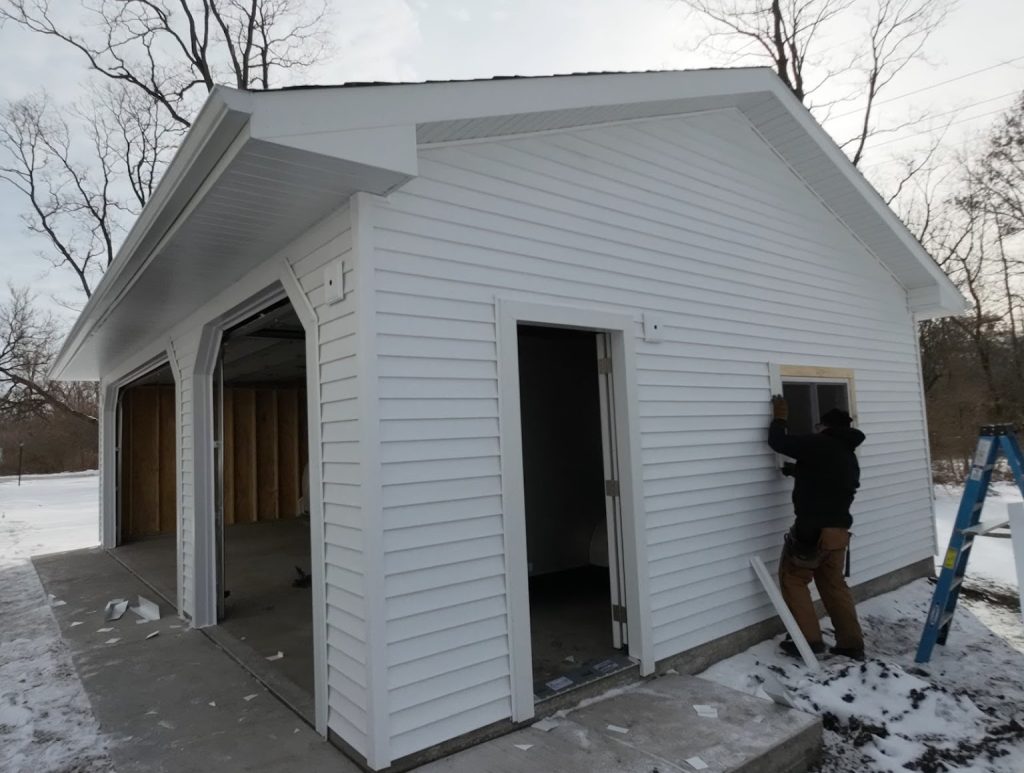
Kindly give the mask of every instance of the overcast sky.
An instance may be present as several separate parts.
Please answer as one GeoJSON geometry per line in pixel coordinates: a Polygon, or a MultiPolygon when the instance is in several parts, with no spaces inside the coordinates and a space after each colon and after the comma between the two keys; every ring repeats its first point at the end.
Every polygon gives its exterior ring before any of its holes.
{"type": "MultiPolygon", "coordinates": [[[[722,62],[705,50],[693,50],[700,38],[698,22],[673,0],[346,0],[335,0],[336,56],[307,79],[319,83],[377,80],[417,80],[562,73],[577,71],[669,69],[714,66],[722,62]]],[[[1023,56],[1024,4],[1021,0],[960,0],[958,9],[928,45],[929,61],[914,65],[889,89],[888,98],[919,92],[884,104],[883,120],[898,122],[912,110],[929,109],[956,119],[949,140],[960,144],[984,129],[995,116],[988,114],[1011,105],[1014,92],[1024,91],[1024,59],[948,83],[943,82],[1023,56]]],[[[59,101],[73,101],[86,74],[81,59],[62,46],[9,25],[0,32],[0,99],[16,99],[44,87],[59,101]]],[[[82,303],[74,277],[69,271],[53,269],[37,256],[41,244],[28,237],[18,215],[23,209],[23,200],[0,185],[0,280],[32,285],[42,297],[82,303]]],[[[912,150],[919,141],[913,128],[881,139],[864,163],[869,176],[894,153],[912,150]]],[[[832,124],[836,135],[848,127],[832,124]]]]}

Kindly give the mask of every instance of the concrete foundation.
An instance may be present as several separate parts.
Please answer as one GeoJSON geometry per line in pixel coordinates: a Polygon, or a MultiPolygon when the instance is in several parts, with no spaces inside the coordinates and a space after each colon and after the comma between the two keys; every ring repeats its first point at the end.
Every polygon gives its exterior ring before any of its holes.
{"type": "MultiPolygon", "coordinates": [[[[225,617],[221,624],[203,631],[276,690],[289,697],[287,702],[306,719],[312,722],[313,664],[312,616],[311,589],[292,585],[298,577],[297,566],[307,573],[311,572],[309,522],[303,519],[284,520],[232,525],[225,528],[225,589],[229,594],[225,600],[225,617]],[[278,652],[284,653],[284,658],[274,661],[265,660],[278,652]]],[[[113,549],[112,555],[154,590],[169,606],[176,606],[175,536],[166,535],[138,540],[113,549]]]]}
{"type": "Polygon", "coordinates": [[[140,624],[130,610],[120,621],[104,622],[103,605],[114,596],[132,599],[152,592],[103,550],[86,550],[36,558],[34,564],[46,590],[67,602],[53,610],[102,732],[108,736],[111,757],[119,773],[182,773],[214,770],[283,773],[307,770],[353,773],[359,769],[277,699],[252,675],[235,665],[226,654],[199,631],[191,630],[165,604],[161,621],[140,624]]]}
{"type": "MultiPolygon", "coordinates": [[[[202,632],[191,630],[166,607],[161,621],[140,624],[131,612],[119,621],[103,622],[102,609],[109,598],[151,593],[149,588],[104,550],[86,550],[37,558],[34,563],[46,590],[67,602],[53,610],[102,730],[111,739],[111,756],[120,773],[225,770],[291,771],[319,770],[354,773],[359,767],[314,732],[267,688],[268,683],[236,664],[245,659],[220,648],[204,633],[220,636],[221,625],[202,632]]],[[[667,676],[622,686],[623,690],[570,714],[548,733],[525,727],[495,739],[492,735],[514,729],[506,722],[444,745],[445,751],[473,742],[479,745],[428,765],[424,771],[462,773],[517,771],[560,771],[584,773],[688,769],[681,761],[697,754],[709,765],[708,770],[771,773],[804,770],[820,749],[820,720],[694,677],[667,676]],[[718,707],[719,719],[698,718],[692,707],[696,702],[718,707]],[[607,729],[609,724],[626,728],[626,734],[607,729]],[[516,744],[532,746],[523,752],[516,744]]],[[[393,769],[408,769],[441,752],[438,748],[397,763],[393,769]]],[[[609,681],[592,684],[591,691],[608,690],[609,681]]],[[[573,693],[577,701],[586,695],[583,690],[573,693]]]]}
{"type": "Polygon", "coordinates": [[[694,770],[684,761],[698,756],[711,772],[776,773],[803,771],[819,757],[822,730],[820,720],[691,676],[666,676],[637,684],[608,699],[600,700],[557,720],[557,726],[546,732],[529,727],[422,767],[423,773],[454,773],[462,771],[487,771],[491,773],[535,773],[539,771],[587,771],[591,773],[608,773],[694,770]],[[693,708],[695,704],[713,705],[718,711],[718,718],[700,718],[693,708]]]}

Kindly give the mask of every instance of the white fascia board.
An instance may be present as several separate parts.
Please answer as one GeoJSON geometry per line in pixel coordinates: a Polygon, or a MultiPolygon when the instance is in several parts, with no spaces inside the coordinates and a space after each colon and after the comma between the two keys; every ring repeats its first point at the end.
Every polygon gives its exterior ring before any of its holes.
{"type": "MultiPolygon", "coordinates": [[[[966,306],[966,302],[956,287],[873,186],[853,164],[842,150],[806,108],[780,79],[772,77],[769,89],[779,101],[794,117],[800,126],[851,183],[868,204],[875,210],[905,248],[941,288],[938,293],[944,299],[937,316],[960,313],[966,306]],[[954,297],[960,300],[950,301],[954,297]]],[[[884,255],[878,258],[886,263],[884,255]]],[[[931,290],[931,285],[922,289],[931,290]]]]}
{"type": "Polygon", "coordinates": [[[410,124],[354,129],[340,129],[323,120],[317,109],[306,113],[289,113],[281,110],[272,100],[264,101],[261,95],[256,95],[256,108],[249,126],[252,139],[261,140],[296,149],[399,173],[406,181],[418,175],[418,160],[415,124],[410,124]]]}
{"type": "Polygon", "coordinates": [[[316,122],[344,130],[400,126],[443,121],[615,105],[624,105],[767,91],[778,79],[770,69],[758,67],[715,70],[555,76],[530,78],[340,87],[324,87],[259,93],[254,95],[259,101],[273,102],[280,115],[316,116],[316,122]]]}
{"type": "Polygon", "coordinates": [[[908,291],[908,302],[911,311],[917,321],[952,316],[957,316],[967,311],[970,306],[968,302],[952,283],[936,283],[932,285],[908,291]]]}
{"type": "Polygon", "coordinates": [[[50,370],[49,377],[59,380],[72,359],[92,330],[104,317],[146,264],[151,251],[185,208],[221,157],[248,122],[249,113],[245,108],[249,95],[217,87],[212,92],[167,168],[151,198],[133,225],[108,269],[74,324],[50,370]]]}

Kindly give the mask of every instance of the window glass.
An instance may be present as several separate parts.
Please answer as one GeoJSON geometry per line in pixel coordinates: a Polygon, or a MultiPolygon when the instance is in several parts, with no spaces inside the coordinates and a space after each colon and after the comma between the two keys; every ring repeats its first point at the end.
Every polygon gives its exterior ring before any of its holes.
{"type": "Polygon", "coordinates": [[[813,385],[808,383],[783,383],[783,394],[789,406],[789,414],[788,431],[795,434],[805,434],[813,432],[816,419],[812,419],[813,413],[813,385]]]}
{"type": "Polygon", "coordinates": [[[818,403],[818,416],[825,413],[831,409],[838,408],[845,411],[849,411],[847,388],[845,384],[830,384],[816,384],[818,403]]]}
{"type": "Polygon", "coordinates": [[[821,415],[835,407],[849,412],[849,400],[848,385],[843,383],[787,382],[783,381],[783,394],[789,406],[788,430],[794,434],[805,434],[815,432],[821,415]]]}

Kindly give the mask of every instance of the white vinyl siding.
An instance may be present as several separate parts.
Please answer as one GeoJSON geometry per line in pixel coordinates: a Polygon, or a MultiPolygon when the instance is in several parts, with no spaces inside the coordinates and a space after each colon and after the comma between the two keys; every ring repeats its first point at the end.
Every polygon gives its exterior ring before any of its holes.
{"type": "Polygon", "coordinates": [[[359,479],[360,462],[356,328],[355,258],[348,207],[327,219],[286,250],[293,269],[319,320],[321,453],[323,489],[327,643],[328,727],[361,754],[367,754],[367,615],[365,597],[362,518],[359,479]],[[340,303],[327,304],[324,295],[324,271],[328,264],[338,260],[344,260],[346,296],[340,303]]]}
{"type": "Polygon", "coordinates": [[[790,516],[789,482],[780,477],[766,443],[770,361],[854,369],[860,422],[868,437],[862,451],[863,487],[855,505],[854,582],[861,582],[929,556],[932,544],[924,428],[912,322],[903,289],[770,149],[738,111],[719,112],[420,150],[420,176],[375,206],[373,215],[391,750],[394,759],[511,715],[500,466],[495,297],[596,307],[635,317],[644,500],[655,655],[659,660],[765,619],[774,613],[748,566],[752,554],[773,563],[790,516]],[[643,342],[641,316],[646,311],[662,318],[663,342],[643,342]]]}
{"type": "Polygon", "coordinates": [[[201,330],[197,328],[189,333],[175,338],[172,349],[181,377],[176,386],[180,408],[180,434],[181,442],[179,459],[180,471],[180,489],[178,493],[180,505],[180,559],[181,565],[179,595],[179,602],[185,615],[191,618],[194,614],[195,586],[195,464],[194,456],[195,440],[193,429],[193,378],[201,330]]]}

